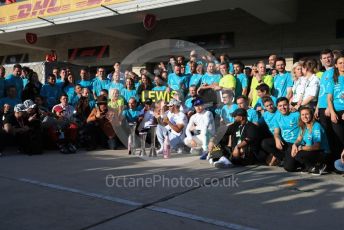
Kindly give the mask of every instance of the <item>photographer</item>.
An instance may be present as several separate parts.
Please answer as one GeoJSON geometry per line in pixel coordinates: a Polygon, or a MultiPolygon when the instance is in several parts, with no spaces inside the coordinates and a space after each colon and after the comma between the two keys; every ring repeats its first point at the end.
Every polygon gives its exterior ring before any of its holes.
{"type": "Polygon", "coordinates": [[[233,125],[228,126],[227,130],[224,136],[220,135],[219,136],[219,132],[213,137],[211,139],[208,146],[209,151],[212,152],[213,148],[215,147],[215,143],[220,142],[223,155],[223,156],[218,159],[218,157],[212,159],[215,161],[214,166],[218,168],[226,168],[231,167],[232,163],[236,165],[246,165],[253,164],[256,156],[258,152],[259,143],[260,139],[257,126],[248,120],[248,115],[246,109],[239,108],[233,112],[232,115],[235,119],[235,121],[233,125]],[[231,140],[231,145],[226,145],[221,143],[228,143],[229,137],[231,140]],[[222,138],[224,141],[219,142],[222,138]]]}
{"type": "Polygon", "coordinates": [[[86,131],[90,138],[89,147],[88,145],[88,150],[95,149],[98,142],[103,142],[107,139],[108,148],[112,150],[116,149],[116,140],[115,142],[116,135],[114,130],[112,126],[112,122],[114,115],[112,111],[108,109],[108,102],[107,97],[103,96],[98,96],[97,101],[97,107],[93,109],[87,119],[86,131]]]}

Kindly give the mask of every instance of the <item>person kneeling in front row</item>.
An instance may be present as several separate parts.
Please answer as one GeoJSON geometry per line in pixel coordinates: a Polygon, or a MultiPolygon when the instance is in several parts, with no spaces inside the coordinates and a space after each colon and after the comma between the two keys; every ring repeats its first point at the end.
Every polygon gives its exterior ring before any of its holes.
{"type": "Polygon", "coordinates": [[[190,153],[197,153],[201,154],[201,160],[205,160],[208,154],[208,146],[209,138],[215,134],[215,127],[214,118],[211,112],[205,110],[204,106],[204,102],[201,98],[196,98],[192,102],[194,109],[195,107],[196,114],[192,115],[188,124],[186,128],[186,137],[184,140],[184,144],[191,148],[190,153]]]}
{"type": "Polygon", "coordinates": [[[247,111],[244,109],[238,108],[232,115],[235,119],[234,124],[229,126],[225,134],[221,139],[221,142],[219,139],[216,135],[211,140],[208,147],[210,154],[210,162],[214,160],[214,166],[218,168],[229,168],[232,164],[245,165],[253,164],[255,160],[255,157],[258,152],[259,140],[258,127],[251,122],[248,121],[247,111]],[[220,143],[228,143],[229,138],[231,138],[231,146],[227,146],[221,145],[223,156],[218,159],[214,158],[212,159],[211,153],[213,149],[216,142],[220,141],[220,143]]]}

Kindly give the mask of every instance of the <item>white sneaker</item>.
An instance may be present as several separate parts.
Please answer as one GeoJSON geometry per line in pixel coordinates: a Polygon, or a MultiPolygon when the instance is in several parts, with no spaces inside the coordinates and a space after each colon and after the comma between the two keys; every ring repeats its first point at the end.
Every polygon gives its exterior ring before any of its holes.
{"type": "Polygon", "coordinates": [[[183,149],[184,148],[180,147],[177,149],[177,153],[179,154],[182,154],[183,153],[183,149]]]}
{"type": "Polygon", "coordinates": [[[233,166],[232,162],[229,161],[226,157],[222,156],[219,160],[214,163],[214,166],[217,168],[229,168],[233,166]]]}
{"type": "Polygon", "coordinates": [[[160,148],[157,152],[157,154],[163,154],[163,148],[160,148]]]}
{"type": "Polygon", "coordinates": [[[214,161],[211,157],[208,161],[209,161],[210,165],[214,165],[214,161]]]}

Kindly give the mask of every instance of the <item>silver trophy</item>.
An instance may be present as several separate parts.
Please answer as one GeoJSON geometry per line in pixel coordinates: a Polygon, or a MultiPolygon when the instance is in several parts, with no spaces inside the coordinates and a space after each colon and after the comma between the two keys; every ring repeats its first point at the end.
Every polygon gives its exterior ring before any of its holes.
{"type": "Polygon", "coordinates": [[[146,142],[147,132],[140,132],[139,134],[140,136],[141,148],[139,156],[145,156],[147,155],[145,149],[146,142]]]}
{"type": "Polygon", "coordinates": [[[157,157],[156,144],[155,139],[156,141],[156,131],[157,125],[150,125],[151,135],[151,145],[150,150],[149,157],[157,157]]]}
{"type": "Polygon", "coordinates": [[[136,127],[137,126],[136,122],[132,122],[134,123],[129,123],[130,134],[128,140],[129,156],[130,154],[135,155],[136,150],[135,146],[136,140],[135,135],[136,137],[135,133],[136,127]]]}

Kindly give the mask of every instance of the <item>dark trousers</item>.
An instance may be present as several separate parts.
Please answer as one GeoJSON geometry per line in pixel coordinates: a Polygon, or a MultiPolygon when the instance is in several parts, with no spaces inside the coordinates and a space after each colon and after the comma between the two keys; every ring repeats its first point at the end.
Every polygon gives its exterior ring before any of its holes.
{"type": "Polygon", "coordinates": [[[272,137],[268,139],[264,139],[262,143],[262,149],[269,154],[273,154],[278,160],[283,161],[283,166],[285,170],[291,172],[296,171],[296,170],[300,165],[298,161],[296,161],[296,159],[291,156],[292,143],[290,143],[283,141],[283,149],[281,150],[277,149],[276,146],[275,141],[272,137]]]}
{"type": "Polygon", "coordinates": [[[333,166],[333,162],[337,159],[339,158],[339,153],[342,149],[339,148],[341,147],[337,144],[339,141],[335,134],[332,123],[330,117],[327,117],[325,114],[325,109],[321,108],[319,108],[319,121],[323,128],[324,128],[326,135],[327,136],[331,154],[327,157],[327,164],[329,167],[327,168],[334,168],[333,166]]]}
{"type": "Polygon", "coordinates": [[[8,146],[9,138],[9,134],[5,133],[6,132],[1,129],[0,130],[0,152],[2,152],[5,148],[7,144],[8,146]]]}
{"type": "Polygon", "coordinates": [[[301,150],[303,151],[299,151],[295,157],[296,160],[305,166],[305,169],[309,169],[313,168],[316,164],[325,162],[324,161],[324,152],[321,150],[311,151],[307,151],[301,150]]]}
{"type": "MultiPolygon", "coordinates": [[[[336,112],[338,119],[337,123],[332,123],[332,128],[336,137],[336,140],[337,138],[338,142],[336,142],[334,146],[335,146],[334,154],[337,160],[339,158],[342,151],[344,147],[344,120],[342,120],[342,117],[344,113],[344,110],[341,111],[336,111],[336,112]]],[[[331,139],[331,136],[328,138],[331,139]]]]}
{"type": "Polygon", "coordinates": [[[90,149],[94,149],[97,148],[98,144],[106,146],[108,138],[107,137],[100,126],[95,122],[89,122],[91,123],[87,123],[84,128],[86,137],[84,138],[87,140],[86,143],[86,147],[90,149]]]}
{"type": "Polygon", "coordinates": [[[223,156],[224,156],[230,160],[233,164],[238,165],[249,165],[254,164],[255,160],[255,155],[253,151],[251,150],[251,146],[248,145],[243,148],[243,153],[241,157],[233,157],[232,152],[232,148],[228,146],[222,146],[223,150],[223,156]]]}

